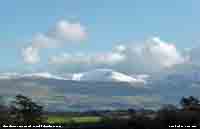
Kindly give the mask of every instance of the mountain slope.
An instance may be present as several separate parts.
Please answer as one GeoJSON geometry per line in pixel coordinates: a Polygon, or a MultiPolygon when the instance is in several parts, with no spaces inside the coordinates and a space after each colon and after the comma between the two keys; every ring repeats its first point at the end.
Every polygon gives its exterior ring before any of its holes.
{"type": "Polygon", "coordinates": [[[91,71],[82,73],[74,74],[72,78],[72,80],[81,81],[88,81],[105,82],[121,82],[138,83],[145,83],[146,81],[141,78],[134,78],[132,77],[119,72],[114,71],[110,69],[98,69],[91,71]]]}
{"type": "Polygon", "coordinates": [[[32,73],[26,74],[12,73],[0,73],[0,79],[22,79],[20,78],[29,79],[53,79],[62,80],[66,80],[65,78],[55,75],[52,74],[47,72],[43,72],[39,73],[32,73]]]}
{"type": "Polygon", "coordinates": [[[110,69],[97,69],[88,72],[78,73],[68,74],[68,73],[64,75],[55,75],[47,72],[35,73],[24,74],[12,73],[0,73],[0,79],[18,79],[22,78],[27,79],[48,79],[65,80],[81,81],[85,81],[102,82],[120,82],[137,83],[146,83],[146,78],[140,77],[140,75],[136,75],[133,77],[110,69]]]}

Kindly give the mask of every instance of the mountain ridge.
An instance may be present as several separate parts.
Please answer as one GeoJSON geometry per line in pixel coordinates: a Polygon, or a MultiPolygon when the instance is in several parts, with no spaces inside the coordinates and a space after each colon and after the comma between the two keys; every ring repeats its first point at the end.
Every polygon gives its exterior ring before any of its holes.
{"type": "Polygon", "coordinates": [[[65,74],[65,76],[62,75],[52,74],[48,72],[29,73],[24,74],[14,73],[0,73],[0,79],[18,79],[22,78],[29,79],[49,79],[64,80],[81,81],[92,81],[99,82],[97,81],[108,82],[120,82],[137,83],[146,83],[145,78],[141,77],[143,76],[140,77],[140,75],[130,76],[123,73],[117,72],[111,69],[97,69],[86,72],[69,74],[65,74]]]}

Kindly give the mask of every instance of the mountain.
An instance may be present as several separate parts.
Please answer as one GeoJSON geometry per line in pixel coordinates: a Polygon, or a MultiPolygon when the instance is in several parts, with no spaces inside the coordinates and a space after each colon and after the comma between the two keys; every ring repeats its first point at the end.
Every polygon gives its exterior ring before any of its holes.
{"type": "Polygon", "coordinates": [[[11,79],[16,78],[20,76],[20,74],[16,73],[0,73],[0,79],[11,79]]]}
{"type": "Polygon", "coordinates": [[[162,80],[166,80],[181,81],[186,81],[191,82],[189,81],[196,82],[200,82],[200,66],[195,64],[188,63],[186,64],[179,64],[173,67],[168,69],[164,72],[162,74],[161,73],[159,77],[158,77],[154,79],[160,80],[158,79],[162,80]]]}
{"type": "Polygon", "coordinates": [[[146,83],[145,78],[139,77],[138,75],[138,79],[136,76],[135,78],[119,72],[113,71],[115,70],[107,69],[98,69],[91,71],[82,73],[78,73],[73,75],[72,80],[81,81],[87,81],[104,82],[120,82],[137,83],[146,83]]]}
{"type": "Polygon", "coordinates": [[[27,79],[49,79],[64,80],[81,81],[85,81],[102,82],[120,82],[137,83],[146,83],[145,78],[146,80],[146,77],[142,75],[136,75],[133,77],[110,69],[98,69],[87,72],[79,73],[68,74],[62,75],[55,75],[47,72],[37,73],[22,74],[14,73],[1,73],[0,75],[0,79],[18,79],[22,78],[27,79]]]}
{"type": "Polygon", "coordinates": [[[200,89],[200,66],[199,66],[195,64],[188,63],[186,64],[180,64],[175,66],[168,69],[164,72],[161,73],[163,74],[158,74],[155,76],[151,76],[151,80],[148,81],[148,88],[149,86],[152,90],[152,93],[157,95],[160,96],[160,99],[163,100],[163,103],[169,103],[178,104],[178,103],[183,96],[191,96],[200,97],[199,93],[200,89]]]}
{"type": "Polygon", "coordinates": [[[98,69],[87,72],[71,74],[59,75],[49,73],[45,72],[41,73],[31,73],[27,74],[11,73],[0,73],[0,96],[4,96],[7,101],[11,100],[15,95],[20,94],[31,97],[31,98],[45,106],[45,109],[53,111],[58,111],[75,110],[77,111],[84,110],[120,109],[135,107],[142,107],[145,105],[148,107],[154,106],[157,102],[153,103],[150,96],[146,98],[142,96],[147,95],[152,93],[144,87],[145,83],[144,76],[139,76],[135,75],[132,77],[122,73],[120,73],[110,69],[98,69]],[[153,104],[145,104],[150,102],[149,101],[153,104]]]}
{"type": "Polygon", "coordinates": [[[0,96],[5,96],[6,99],[10,99],[10,97],[20,93],[24,95],[29,96],[45,105],[48,110],[60,111],[71,110],[84,110],[117,109],[135,107],[156,108],[164,104],[177,104],[183,96],[188,96],[192,95],[198,97],[200,97],[199,93],[200,89],[200,66],[192,64],[186,64],[182,65],[178,65],[175,67],[167,69],[166,71],[156,75],[128,75],[109,69],[98,69],[87,72],[80,73],[76,73],[61,75],[57,75],[49,73],[33,73],[29,74],[7,73],[0,73],[0,96]]]}

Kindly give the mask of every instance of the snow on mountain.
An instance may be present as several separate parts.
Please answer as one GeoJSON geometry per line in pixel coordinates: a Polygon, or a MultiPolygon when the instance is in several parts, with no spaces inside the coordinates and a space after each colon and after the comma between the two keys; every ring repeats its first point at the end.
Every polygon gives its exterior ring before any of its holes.
{"type": "Polygon", "coordinates": [[[138,80],[139,81],[144,81],[145,82],[149,80],[150,79],[150,75],[146,74],[138,74],[140,75],[135,74],[130,76],[138,80]]]}
{"type": "Polygon", "coordinates": [[[42,78],[49,79],[66,80],[65,78],[54,75],[47,72],[44,72],[40,73],[35,73],[25,74],[11,73],[0,73],[0,79],[14,79],[27,78],[38,79],[42,78]]]}
{"type": "Polygon", "coordinates": [[[20,74],[16,73],[0,73],[0,79],[7,79],[16,78],[20,76],[20,74]]]}
{"type": "Polygon", "coordinates": [[[79,81],[96,81],[101,82],[99,81],[106,82],[121,82],[138,83],[145,83],[146,81],[144,79],[140,78],[134,78],[125,74],[111,70],[112,69],[98,69],[91,71],[82,73],[78,73],[73,75],[72,80],[79,81]]]}
{"type": "Polygon", "coordinates": [[[43,78],[52,79],[63,80],[67,80],[65,78],[51,74],[47,72],[43,72],[45,73],[34,73],[21,75],[22,78],[43,78]]]}
{"type": "Polygon", "coordinates": [[[82,81],[90,81],[107,82],[121,82],[138,83],[146,83],[146,79],[149,77],[146,75],[137,75],[131,76],[109,69],[98,69],[87,72],[79,73],[68,74],[62,75],[55,75],[47,72],[35,73],[24,74],[12,73],[0,73],[0,79],[18,79],[22,78],[29,79],[48,79],[65,80],[82,81]]]}

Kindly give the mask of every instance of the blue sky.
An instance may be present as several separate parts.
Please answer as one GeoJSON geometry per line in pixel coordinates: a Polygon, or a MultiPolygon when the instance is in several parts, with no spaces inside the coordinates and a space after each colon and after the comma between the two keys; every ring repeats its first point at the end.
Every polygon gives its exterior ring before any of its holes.
{"type": "MultiPolygon", "coordinates": [[[[0,3],[0,18],[1,16],[0,25],[1,30],[0,33],[0,41],[1,45],[0,52],[0,56],[3,60],[0,65],[0,72],[13,71],[27,71],[35,69],[40,70],[47,66],[52,67],[48,65],[48,57],[58,55],[61,53],[75,53],[79,52],[86,53],[102,53],[110,51],[115,46],[118,44],[127,44],[130,42],[142,41],[154,36],[158,37],[164,41],[175,44],[177,49],[181,50],[184,48],[190,48],[199,45],[200,8],[199,10],[200,1],[196,0],[166,0],[168,1],[154,0],[150,1],[144,0],[128,0],[124,1],[120,0],[103,0],[99,1],[85,0],[63,0],[55,1],[43,0],[41,1],[37,0],[31,1],[23,0],[17,1],[7,0],[0,3]],[[42,58],[38,64],[28,64],[23,62],[23,58],[21,56],[21,49],[29,45],[35,34],[40,33],[47,33],[59,20],[64,20],[71,23],[78,22],[87,29],[87,39],[82,41],[80,43],[68,45],[68,44],[58,48],[42,50],[41,55],[42,58]]],[[[68,63],[63,66],[69,67],[68,63]]]]}

